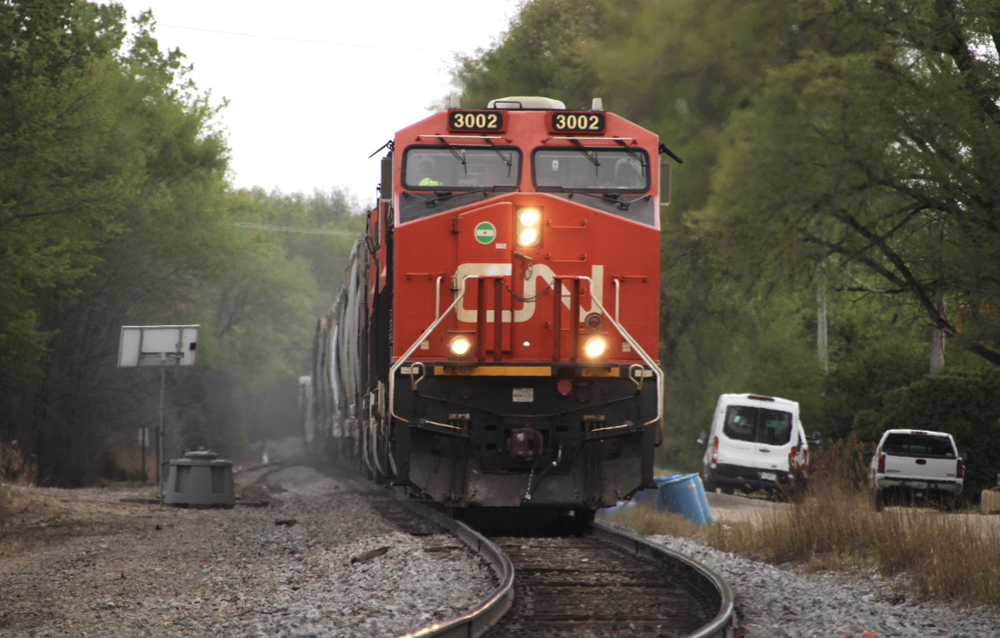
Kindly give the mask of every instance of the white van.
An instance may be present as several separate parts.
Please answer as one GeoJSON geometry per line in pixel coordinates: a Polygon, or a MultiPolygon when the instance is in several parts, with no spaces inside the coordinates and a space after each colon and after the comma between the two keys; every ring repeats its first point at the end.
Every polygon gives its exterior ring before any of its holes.
{"type": "MultiPolygon", "coordinates": [[[[724,394],[719,397],[713,417],[711,431],[700,433],[698,442],[707,446],[703,459],[703,476],[705,489],[712,492],[717,488],[730,495],[736,488],[748,492],[763,490],[773,493],[786,493],[805,488],[808,460],[808,442],[801,424],[797,402],[776,397],[753,394],[724,394]]],[[[812,441],[818,443],[818,433],[812,441]]]]}

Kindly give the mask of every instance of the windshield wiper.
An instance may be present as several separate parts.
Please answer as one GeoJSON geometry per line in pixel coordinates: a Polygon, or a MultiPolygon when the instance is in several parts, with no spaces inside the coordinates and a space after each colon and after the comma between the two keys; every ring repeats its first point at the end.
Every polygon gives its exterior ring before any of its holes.
{"type": "Polygon", "coordinates": [[[625,151],[631,158],[635,159],[640,166],[642,170],[642,174],[645,175],[647,165],[642,155],[629,148],[625,141],[619,138],[615,138],[622,146],[625,151]]]}
{"type": "Polygon", "coordinates": [[[489,145],[498,155],[503,160],[509,169],[507,175],[509,178],[512,170],[512,161],[513,153],[505,157],[503,154],[490,139],[486,138],[486,141],[489,145]]]}
{"type": "Polygon", "coordinates": [[[442,201],[463,195],[483,194],[484,198],[490,193],[503,192],[513,192],[520,189],[515,185],[495,185],[490,187],[479,188],[471,190],[455,192],[441,192],[435,191],[435,198],[428,200],[428,206],[432,206],[442,201]]]}
{"type": "Polygon", "coordinates": [[[588,191],[571,189],[567,189],[563,187],[548,187],[544,190],[552,192],[568,193],[571,200],[574,195],[581,195],[608,202],[615,204],[621,210],[628,210],[632,203],[642,200],[650,200],[651,194],[641,195],[629,200],[622,199],[622,194],[614,191],[588,191]]]}
{"type": "Polygon", "coordinates": [[[497,185],[487,188],[479,188],[471,190],[464,190],[456,192],[450,191],[434,191],[434,197],[424,197],[416,193],[405,191],[401,194],[405,197],[413,197],[423,201],[426,207],[431,208],[446,200],[459,196],[477,194],[483,194],[485,198],[488,194],[498,192],[513,192],[519,190],[518,186],[514,185],[497,185]]]}
{"type": "Polygon", "coordinates": [[[442,137],[438,135],[438,140],[442,143],[463,167],[463,171],[467,176],[468,170],[464,149],[460,153],[442,137]]]}
{"type": "Polygon", "coordinates": [[[638,196],[628,201],[622,200],[617,201],[617,207],[622,210],[629,210],[630,205],[635,202],[642,200],[646,200],[648,201],[651,197],[650,193],[646,195],[638,196]]]}
{"type": "Polygon", "coordinates": [[[592,154],[584,147],[580,141],[574,138],[571,138],[571,142],[576,146],[579,151],[593,163],[595,167],[600,167],[600,162],[596,154],[592,154]]]}

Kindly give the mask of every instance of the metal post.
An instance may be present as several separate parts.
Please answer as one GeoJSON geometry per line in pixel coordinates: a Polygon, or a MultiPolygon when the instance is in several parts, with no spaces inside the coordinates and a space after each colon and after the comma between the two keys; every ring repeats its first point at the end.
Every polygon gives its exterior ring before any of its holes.
{"type": "Polygon", "coordinates": [[[165,496],[164,487],[163,467],[164,453],[164,434],[165,412],[165,383],[166,355],[161,353],[161,382],[160,405],[160,419],[158,429],[157,473],[158,483],[158,498],[162,504],[165,496]]]}

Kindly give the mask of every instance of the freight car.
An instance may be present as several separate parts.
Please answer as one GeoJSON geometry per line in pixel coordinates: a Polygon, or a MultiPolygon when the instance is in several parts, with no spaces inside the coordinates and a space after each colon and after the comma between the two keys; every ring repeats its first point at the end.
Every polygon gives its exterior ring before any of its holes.
{"type": "Polygon", "coordinates": [[[560,101],[538,97],[512,97],[492,101],[486,109],[464,110],[457,104],[397,132],[385,147],[378,204],[368,214],[366,233],[355,245],[339,297],[318,323],[307,410],[309,437],[352,462],[375,480],[392,484],[410,496],[436,501],[450,507],[533,507],[569,510],[581,518],[653,484],[654,449],[661,440],[663,380],[658,364],[660,179],[668,165],[657,160],[664,148],[653,133],[603,109],[598,98],[590,110],[567,110],[560,101]]]}

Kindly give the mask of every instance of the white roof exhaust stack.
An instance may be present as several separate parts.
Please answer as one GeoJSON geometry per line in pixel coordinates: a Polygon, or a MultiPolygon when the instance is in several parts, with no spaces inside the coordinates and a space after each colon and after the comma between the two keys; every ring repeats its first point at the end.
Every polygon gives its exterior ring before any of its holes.
{"type": "Polygon", "coordinates": [[[461,109],[460,96],[457,94],[450,94],[450,104],[449,108],[453,110],[461,109]]]}
{"type": "Polygon", "coordinates": [[[603,104],[603,100],[599,97],[595,97],[592,101],[592,105],[591,110],[596,111],[604,111],[603,104]]]}

